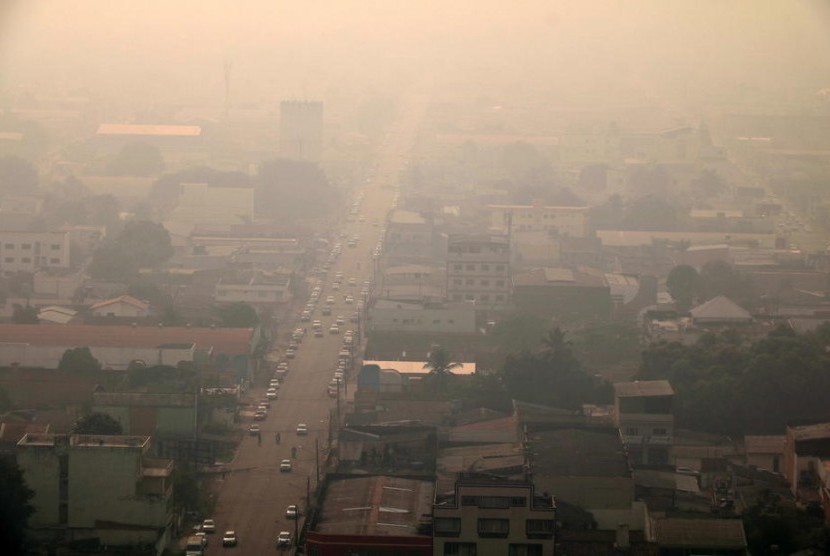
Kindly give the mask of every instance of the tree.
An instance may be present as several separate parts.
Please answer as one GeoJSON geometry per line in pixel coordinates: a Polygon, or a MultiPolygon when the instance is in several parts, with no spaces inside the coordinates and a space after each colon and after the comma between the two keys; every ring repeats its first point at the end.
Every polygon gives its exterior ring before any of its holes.
{"type": "Polygon", "coordinates": [[[139,269],[136,261],[130,254],[121,249],[114,243],[105,243],[96,249],[87,270],[90,276],[94,279],[128,283],[132,281],[137,277],[139,269]]]}
{"type": "Polygon", "coordinates": [[[744,307],[752,307],[758,304],[759,298],[755,286],[747,276],[738,271],[726,261],[717,260],[705,263],[701,269],[700,278],[700,286],[703,298],[707,300],[722,295],[727,297],[744,307]]]}
{"type": "Polygon", "coordinates": [[[259,325],[259,318],[254,308],[243,302],[236,302],[225,305],[215,306],[213,310],[221,320],[222,326],[232,328],[251,328],[259,325]]]}
{"type": "Polygon", "coordinates": [[[13,307],[12,322],[16,324],[39,324],[38,310],[34,307],[28,304],[24,306],[16,303],[13,307]]]}
{"type": "Polygon", "coordinates": [[[144,177],[158,175],[164,170],[164,160],[161,151],[156,146],[141,142],[132,142],[124,145],[120,150],[114,159],[109,162],[108,169],[112,175],[123,176],[135,176],[144,177]]]}
{"type": "Polygon", "coordinates": [[[451,370],[462,367],[461,363],[453,361],[449,352],[441,346],[435,346],[428,354],[427,362],[423,366],[424,369],[428,369],[429,373],[427,379],[431,384],[434,393],[443,392],[450,377],[454,376],[451,370]]]}
{"type": "Polygon", "coordinates": [[[2,457],[0,461],[0,544],[3,548],[4,554],[13,555],[20,555],[30,553],[27,549],[27,534],[28,520],[35,510],[30,503],[35,493],[28,487],[22,472],[14,458],[8,458],[2,457]]]}
{"type": "Polygon", "coordinates": [[[116,243],[120,249],[131,256],[139,267],[158,267],[167,261],[174,253],[169,232],[161,224],[148,221],[129,221],[116,239],[116,243]]]}
{"type": "Polygon", "coordinates": [[[88,347],[69,348],[64,352],[58,365],[58,370],[73,372],[92,371],[96,371],[102,368],[101,364],[92,354],[88,347]]]}
{"type": "Polygon", "coordinates": [[[305,218],[321,218],[331,212],[339,203],[339,194],[330,184],[319,166],[311,162],[285,159],[276,159],[262,163],[256,182],[255,196],[257,213],[268,218],[294,220],[305,218]]]}
{"type": "Polygon", "coordinates": [[[699,293],[701,281],[697,271],[692,266],[686,265],[678,265],[671,270],[667,276],[666,285],[669,292],[676,304],[679,312],[684,313],[688,311],[691,307],[699,293]]]}
{"type": "Polygon", "coordinates": [[[9,194],[36,194],[39,187],[39,182],[36,170],[28,161],[16,156],[2,156],[0,159],[0,191],[9,194]]]}
{"type": "Polygon", "coordinates": [[[119,421],[104,413],[92,412],[80,418],[73,427],[72,432],[76,434],[99,435],[119,435],[123,433],[123,428],[119,421]]]}

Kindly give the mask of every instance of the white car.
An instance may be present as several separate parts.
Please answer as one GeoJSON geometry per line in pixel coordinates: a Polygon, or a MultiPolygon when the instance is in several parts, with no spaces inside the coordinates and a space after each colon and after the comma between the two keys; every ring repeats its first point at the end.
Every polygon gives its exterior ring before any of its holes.
{"type": "Polygon", "coordinates": [[[212,519],[205,519],[202,523],[201,530],[206,533],[214,533],[216,529],[215,521],[212,519]]]}
{"type": "Polygon", "coordinates": [[[299,511],[297,505],[289,505],[286,510],[285,515],[287,519],[296,520],[299,516],[299,511]]]}
{"type": "Polygon", "coordinates": [[[282,459],[279,468],[280,472],[288,472],[292,471],[292,464],[290,460],[288,459],[282,459]]]}
{"type": "Polygon", "coordinates": [[[236,534],[234,530],[229,530],[224,533],[222,543],[224,547],[235,547],[238,543],[238,539],[236,534]]]}
{"type": "Polygon", "coordinates": [[[266,392],[266,398],[270,400],[276,400],[278,396],[277,391],[277,390],[273,388],[269,388],[266,392]]]}
{"type": "Polygon", "coordinates": [[[257,424],[252,424],[249,428],[249,433],[253,436],[255,436],[259,435],[261,430],[259,425],[257,424]]]}
{"type": "Polygon", "coordinates": [[[276,543],[278,547],[290,547],[292,542],[291,536],[290,532],[286,531],[281,531],[278,536],[276,543]]]}
{"type": "Polygon", "coordinates": [[[296,430],[296,434],[299,435],[303,436],[308,434],[308,429],[306,424],[305,423],[301,423],[297,425],[296,430]]]}
{"type": "Polygon", "coordinates": [[[336,325],[331,325],[329,329],[329,333],[334,335],[339,334],[340,331],[338,326],[336,325]]]}
{"type": "Polygon", "coordinates": [[[335,302],[335,300],[333,296],[328,296],[325,303],[329,305],[333,305],[335,302]]]}

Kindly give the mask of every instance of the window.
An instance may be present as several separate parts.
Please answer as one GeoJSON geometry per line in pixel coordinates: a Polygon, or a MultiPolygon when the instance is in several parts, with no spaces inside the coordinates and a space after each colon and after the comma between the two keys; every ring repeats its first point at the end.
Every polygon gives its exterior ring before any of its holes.
{"type": "Polygon", "coordinates": [[[479,508],[490,508],[505,509],[509,507],[510,501],[510,497],[500,496],[480,496],[478,500],[479,502],[478,504],[479,508]]]}
{"type": "Polygon", "coordinates": [[[15,262],[15,258],[13,257],[5,257],[4,260],[5,263],[13,263],[15,262]]]}
{"type": "Polygon", "coordinates": [[[61,245],[59,244],[51,244],[50,247],[51,250],[56,251],[61,249],[61,245]]]}
{"type": "Polygon", "coordinates": [[[479,253],[481,252],[481,248],[479,247],[470,247],[469,250],[470,253],[479,253]]]}
{"type": "Polygon", "coordinates": [[[656,436],[665,436],[668,434],[666,428],[654,428],[653,431],[653,435],[656,436]]]}
{"type": "Polygon", "coordinates": [[[453,296],[453,300],[456,301],[461,301],[462,299],[462,298],[461,294],[454,294],[453,296]]]}
{"type": "Polygon", "coordinates": [[[478,497],[476,496],[462,496],[461,498],[461,502],[462,506],[477,506],[478,504],[478,497]]]}
{"type": "Polygon", "coordinates": [[[441,320],[439,319],[433,319],[432,324],[440,324],[441,322],[441,320]]]}
{"type": "Polygon", "coordinates": [[[453,267],[455,271],[461,271],[462,269],[462,265],[460,264],[454,264],[453,267]]]}
{"type": "Polygon", "coordinates": [[[8,250],[12,250],[15,249],[15,244],[7,243],[4,246],[4,248],[8,250]]]}
{"type": "Polygon", "coordinates": [[[460,279],[454,279],[453,282],[454,285],[458,286],[462,285],[462,280],[460,279]]]}
{"type": "Polygon", "coordinates": [[[490,270],[490,266],[487,264],[482,264],[481,266],[481,270],[484,271],[488,271],[490,270]]]}
{"type": "Polygon", "coordinates": [[[485,302],[489,302],[490,300],[490,296],[486,294],[484,294],[480,296],[480,301],[485,302]]]}
{"type": "Polygon", "coordinates": [[[443,517],[436,517],[434,520],[434,532],[435,536],[459,536],[461,531],[461,518],[443,517]]]}
{"type": "Polygon", "coordinates": [[[535,539],[546,538],[553,538],[554,532],[554,520],[538,519],[528,519],[526,522],[526,534],[527,538],[535,539]]]}
{"type": "Polygon", "coordinates": [[[626,427],[625,430],[625,435],[628,436],[635,436],[639,434],[638,429],[637,427],[626,427]]]}
{"type": "Polygon", "coordinates": [[[504,300],[504,296],[502,295],[496,295],[496,301],[499,302],[503,302],[504,300]]]}
{"type": "Polygon", "coordinates": [[[26,250],[31,250],[31,244],[25,243],[23,244],[21,244],[21,249],[26,250]]]}
{"type": "Polygon", "coordinates": [[[541,544],[515,544],[511,543],[509,546],[508,556],[542,556],[543,552],[541,544]]]}
{"type": "Polygon", "coordinates": [[[478,518],[478,533],[480,537],[487,538],[503,538],[509,536],[509,519],[495,518],[478,518]]]}
{"type": "Polygon", "coordinates": [[[510,497],[510,506],[513,507],[526,507],[527,505],[527,498],[522,496],[523,497],[510,497]]]}
{"type": "Polygon", "coordinates": [[[475,269],[475,265],[473,264],[467,264],[464,268],[468,271],[474,271],[475,269]]]}
{"type": "Polygon", "coordinates": [[[466,279],[465,285],[470,286],[474,285],[474,280],[472,279],[466,279]]]}
{"type": "Polygon", "coordinates": [[[495,269],[497,272],[501,272],[504,271],[505,268],[504,265],[496,265],[495,269]]]}
{"type": "Polygon", "coordinates": [[[476,550],[477,546],[475,543],[445,542],[443,554],[446,556],[476,556],[477,552],[476,550]]]}
{"type": "Polygon", "coordinates": [[[21,262],[24,263],[31,263],[31,258],[29,257],[23,257],[22,259],[21,257],[21,262]]]}
{"type": "Polygon", "coordinates": [[[464,297],[466,301],[475,301],[475,296],[472,294],[466,294],[464,297]]]}
{"type": "Polygon", "coordinates": [[[50,264],[58,264],[60,263],[60,259],[58,258],[50,258],[50,264]]]}
{"type": "Polygon", "coordinates": [[[488,286],[489,288],[490,282],[488,279],[482,279],[481,282],[481,286],[488,286]]]}
{"type": "Polygon", "coordinates": [[[503,280],[497,280],[495,283],[497,287],[502,287],[505,285],[505,281],[503,280]]]}

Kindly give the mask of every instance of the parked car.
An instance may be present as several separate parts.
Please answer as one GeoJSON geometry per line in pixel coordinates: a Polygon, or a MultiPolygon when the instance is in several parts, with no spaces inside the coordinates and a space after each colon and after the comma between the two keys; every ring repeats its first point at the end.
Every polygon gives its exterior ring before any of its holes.
{"type": "Polygon", "coordinates": [[[291,520],[298,519],[299,515],[298,505],[289,505],[286,510],[285,514],[286,518],[291,520]]]}
{"type": "Polygon", "coordinates": [[[287,459],[282,459],[279,468],[280,472],[288,472],[292,471],[292,465],[291,460],[287,459]]]}
{"type": "Polygon", "coordinates": [[[238,539],[236,534],[234,530],[229,530],[224,533],[222,543],[224,547],[235,547],[238,543],[238,539]]]}
{"type": "Polygon", "coordinates": [[[301,423],[297,425],[296,432],[297,435],[303,436],[308,434],[308,429],[306,424],[305,423],[301,423]]]}
{"type": "Polygon", "coordinates": [[[254,423],[256,424],[252,424],[249,428],[249,431],[250,435],[255,436],[259,435],[261,431],[259,424],[254,423]]]}

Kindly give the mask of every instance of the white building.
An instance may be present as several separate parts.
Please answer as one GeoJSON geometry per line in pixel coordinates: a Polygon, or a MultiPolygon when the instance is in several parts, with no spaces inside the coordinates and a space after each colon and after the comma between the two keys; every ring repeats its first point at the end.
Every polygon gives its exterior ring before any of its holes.
{"type": "Polygon", "coordinates": [[[392,332],[467,334],[474,334],[476,330],[475,313],[475,307],[470,304],[447,304],[411,303],[379,299],[369,311],[368,318],[366,325],[369,331],[392,332]]]}
{"type": "Polygon", "coordinates": [[[586,231],[588,207],[550,206],[538,202],[531,205],[489,205],[490,217],[490,227],[505,231],[541,231],[554,232],[560,235],[574,237],[585,237],[586,231]]]}
{"type": "Polygon", "coordinates": [[[253,305],[267,305],[287,303],[291,298],[290,288],[291,282],[289,273],[272,273],[258,272],[241,279],[221,279],[216,287],[216,301],[222,303],[234,303],[241,302],[253,305]]]}
{"type": "Polygon", "coordinates": [[[70,237],[68,232],[62,231],[32,232],[26,231],[1,231],[0,236],[0,272],[6,276],[18,272],[26,272],[33,273],[41,269],[64,268],[70,268],[70,237]]]}

